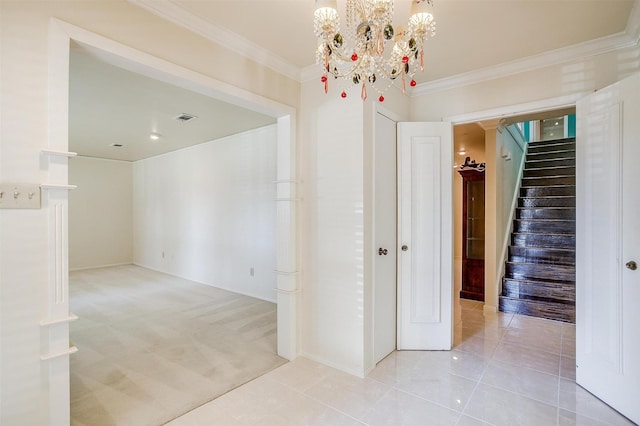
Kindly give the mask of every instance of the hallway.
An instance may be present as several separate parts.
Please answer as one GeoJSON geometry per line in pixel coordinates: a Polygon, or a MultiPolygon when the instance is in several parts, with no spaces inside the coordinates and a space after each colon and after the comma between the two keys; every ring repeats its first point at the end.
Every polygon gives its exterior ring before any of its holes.
{"type": "Polygon", "coordinates": [[[473,426],[478,425],[632,425],[626,419],[575,384],[575,325],[505,313],[484,314],[481,302],[461,300],[461,319],[455,327],[455,349],[446,352],[396,351],[384,359],[364,380],[301,357],[171,422],[171,426],[227,425],[437,425],[473,426]]]}

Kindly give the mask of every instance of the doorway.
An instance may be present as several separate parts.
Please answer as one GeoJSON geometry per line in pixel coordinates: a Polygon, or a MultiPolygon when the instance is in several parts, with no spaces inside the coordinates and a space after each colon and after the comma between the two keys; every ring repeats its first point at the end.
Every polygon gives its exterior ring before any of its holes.
{"type": "MultiPolygon", "coordinates": [[[[125,46],[72,25],[53,19],[51,30],[49,85],[50,89],[49,154],[46,165],[50,182],[55,182],[44,196],[43,204],[47,205],[51,221],[57,225],[49,229],[49,236],[51,257],[50,276],[56,277],[49,282],[47,309],[52,318],[66,318],[55,323],[57,328],[51,331],[49,337],[51,351],[59,356],[65,356],[73,352],[69,347],[68,327],[60,328],[57,324],[66,325],[75,319],[73,315],[69,315],[68,284],[68,253],[66,249],[68,238],[68,191],[75,188],[67,184],[68,160],[73,154],[68,152],[68,102],[69,56],[71,43],[76,42],[104,51],[116,58],[123,58],[137,72],[248,108],[273,116],[277,122],[277,142],[278,162],[276,184],[278,196],[276,203],[277,233],[276,286],[278,341],[278,354],[287,359],[294,359],[298,354],[296,309],[298,294],[298,287],[295,231],[297,210],[295,168],[296,163],[294,134],[295,112],[292,108],[239,89],[125,46]]],[[[68,423],[69,396],[68,391],[69,375],[68,364],[52,361],[50,365],[52,379],[49,383],[51,399],[52,419],[58,419],[57,423],[68,423]]]]}
{"type": "MultiPolygon", "coordinates": [[[[525,115],[533,115],[544,111],[561,110],[574,107],[576,100],[582,96],[579,94],[557,98],[531,103],[521,104],[493,110],[446,117],[442,120],[448,122],[457,127],[465,125],[474,125],[480,124],[478,131],[484,143],[484,138],[495,140],[495,135],[501,119],[508,117],[513,117],[525,115]]],[[[495,257],[500,256],[499,250],[505,241],[497,241],[495,237],[488,244],[486,253],[496,253],[493,259],[486,261],[492,263],[492,270],[486,273],[484,312],[497,313],[499,289],[499,283],[496,277],[497,275],[495,257]]],[[[495,158],[502,155],[495,144],[486,147],[485,158],[488,170],[492,167],[491,162],[495,162],[495,158]]],[[[373,348],[378,337],[380,322],[375,320],[378,313],[374,310],[372,353],[376,353],[373,348]]],[[[495,163],[493,171],[489,170],[487,174],[487,187],[495,187],[496,183],[495,163]]],[[[460,271],[459,265],[460,258],[456,257],[456,275],[455,282],[459,295],[460,271]]],[[[460,167],[460,152],[452,152],[455,159],[449,167],[460,167]]],[[[376,257],[382,257],[377,254],[380,248],[384,248],[373,238],[374,245],[370,248],[376,257]]],[[[374,278],[374,307],[379,303],[377,295],[378,279],[374,278]]],[[[495,234],[496,226],[495,220],[491,229],[487,228],[487,232],[495,234]]],[[[388,323],[396,323],[397,317],[387,319],[388,323]]],[[[495,195],[488,201],[495,203],[495,195]]],[[[455,318],[459,318],[459,311],[455,311],[455,318]]],[[[452,168],[450,173],[457,173],[452,168]]],[[[381,329],[389,330],[388,326],[381,329]]],[[[400,248],[396,244],[396,251],[400,248]]],[[[371,273],[375,277],[375,270],[371,273]]]]}

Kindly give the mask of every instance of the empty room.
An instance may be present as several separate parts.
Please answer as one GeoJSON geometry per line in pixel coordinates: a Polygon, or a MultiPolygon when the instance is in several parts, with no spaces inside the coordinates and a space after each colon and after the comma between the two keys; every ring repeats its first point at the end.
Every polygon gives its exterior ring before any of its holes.
{"type": "Polygon", "coordinates": [[[69,325],[71,342],[78,350],[71,360],[71,424],[162,424],[286,362],[276,354],[275,249],[276,222],[275,199],[277,125],[274,118],[255,113],[113,65],[99,51],[73,46],[70,63],[70,150],[78,154],[69,159],[69,180],[75,187],[69,198],[69,273],[70,310],[78,318],[69,325]]]}

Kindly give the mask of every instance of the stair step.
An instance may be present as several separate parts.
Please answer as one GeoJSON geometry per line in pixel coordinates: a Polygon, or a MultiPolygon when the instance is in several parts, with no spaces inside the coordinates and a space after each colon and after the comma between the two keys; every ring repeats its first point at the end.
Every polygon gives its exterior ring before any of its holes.
{"type": "Polygon", "coordinates": [[[554,282],[561,281],[575,282],[575,267],[566,265],[536,264],[538,263],[517,263],[507,262],[505,270],[505,278],[519,279],[524,280],[541,280],[554,282]]]}
{"type": "Polygon", "coordinates": [[[502,296],[513,298],[539,297],[551,300],[571,302],[575,302],[575,283],[567,282],[562,283],[534,280],[522,280],[503,278],[502,285],[502,296]]]}
{"type": "Polygon", "coordinates": [[[574,137],[568,137],[566,138],[561,138],[549,140],[545,140],[528,142],[529,147],[530,146],[538,146],[551,145],[561,143],[568,143],[573,142],[575,143],[576,138],[574,137]]]}
{"type": "Polygon", "coordinates": [[[550,152],[563,151],[568,150],[575,149],[575,142],[558,141],[554,143],[550,142],[551,143],[544,144],[530,143],[528,147],[527,153],[535,153],[550,152]]]}
{"type": "Polygon", "coordinates": [[[565,249],[557,249],[533,247],[509,246],[508,251],[508,256],[509,262],[530,263],[538,263],[560,265],[575,266],[575,250],[565,249]]]}
{"type": "Polygon", "coordinates": [[[575,148],[568,148],[566,149],[559,149],[554,151],[538,152],[528,152],[526,156],[526,162],[532,161],[549,160],[565,158],[575,158],[575,148]]]}
{"type": "Polygon", "coordinates": [[[556,186],[533,186],[525,187],[521,188],[520,193],[520,197],[530,197],[553,196],[575,196],[575,185],[560,185],[556,186]]]}
{"type": "Polygon", "coordinates": [[[528,297],[520,298],[512,298],[501,296],[499,298],[499,310],[503,312],[512,313],[549,319],[571,323],[575,323],[575,304],[569,303],[564,303],[557,301],[550,301],[543,298],[528,297]]]}
{"type": "Polygon", "coordinates": [[[575,235],[559,234],[543,234],[521,233],[512,233],[512,245],[517,246],[541,247],[567,249],[575,249],[575,235]]]}
{"type": "Polygon", "coordinates": [[[576,213],[575,164],[575,138],[529,143],[511,238],[502,286],[502,294],[499,299],[499,306],[502,311],[575,323],[575,217],[576,213]]]}
{"type": "Polygon", "coordinates": [[[526,207],[517,208],[516,213],[516,219],[554,219],[575,220],[576,211],[575,207],[534,207],[532,208],[526,207]]]}
{"type": "Polygon", "coordinates": [[[523,177],[536,177],[559,176],[575,176],[575,166],[564,166],[560,167],[549,167],[543,168],[525,169],[523,173],[523,177]]]}
{"type": "Polygon", "coordinates": [[[518,202],[518,207],[575,207],[575,203],[576,201],[575,196],[548,196],[544,197],[519,197],[518,202]]]}
{"type": "Polygon", "coordinates": [[[572,151],[571,154],[566,157],[559,158],[545,159],[527,159],[525,165],[525,169],[541,168],[550,167],[575,166],[575,156],[572,151]]]}
{"type": "Polygon", "coordinates": [[[536,177],[522,177],[522,187],[537,186],[547,186],[570,185],[575,185],[575,176],[563,176],[558,176],[536,177]]]}
{"type": "Polygon", "coordinates": [[[513,232],[521,233],[544,234],[564,234],[575,235],[575,220],[545,219],[515,219],[513,225],[513,232]]]}

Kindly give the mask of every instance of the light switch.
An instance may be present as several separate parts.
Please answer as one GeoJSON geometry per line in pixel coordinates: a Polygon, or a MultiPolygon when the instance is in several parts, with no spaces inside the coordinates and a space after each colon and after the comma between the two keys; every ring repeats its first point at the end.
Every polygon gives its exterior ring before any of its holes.
{"type": "Polygon", "coordinates": [[[41,206],[41,192],[39,184],[25,184],[3,183],[0,186],[0,209],[39,209],[41,206]]]}

